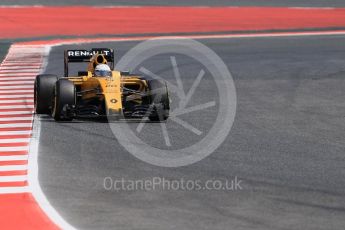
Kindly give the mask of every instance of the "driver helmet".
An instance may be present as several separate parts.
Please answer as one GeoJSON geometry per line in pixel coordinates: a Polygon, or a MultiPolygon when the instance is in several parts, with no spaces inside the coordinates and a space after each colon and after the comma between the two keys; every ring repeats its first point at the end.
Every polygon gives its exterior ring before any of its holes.
{"type": "Polygon", "coordinates": [[[94,74],[95,72],[95,76],[100,77],[104,77],[113,75],[111,74],[111,70],[109,66],[105,64],[98,64],[95,69],[94,74]]]}

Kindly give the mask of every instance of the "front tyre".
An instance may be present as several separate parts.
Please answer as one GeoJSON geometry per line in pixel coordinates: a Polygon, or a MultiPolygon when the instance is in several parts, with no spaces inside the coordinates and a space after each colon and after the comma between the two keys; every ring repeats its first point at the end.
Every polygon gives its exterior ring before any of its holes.
{"type": "Polygon", "coordinates": [[[170,106],[170,102],[168,90],[166,83],[155,79],[153,80],[149,80],[148,83],[148,87],[150,91],[149,97],[151,105],[153,106],[153,110],[149,116],[149,120],[152,121],[164,121],[168,119],[169,115],[170,106]]]}
{"type": "Polygon", "coordinates": [[[75,87],[73,83],[67,79],[60,79],[60,80],[56,82],[54,93],[54,96],[52,104],[53,105],[52,112],[52,117],[57,121],[70,121],[74,118],[68,113],[68,107],[74,106],[76,102],[76,98],[75,87]]]}
{"type": "Polygon", "coordinates": [[[53,96],[54,87],[58,79],[59,78],[55,75],[49,74],[40,74],[42,75],[37,75],[35,80],[34,87],[34,100],[35,112],[38,114],[49,114],[51,111],[51,104],[53,96]]]}

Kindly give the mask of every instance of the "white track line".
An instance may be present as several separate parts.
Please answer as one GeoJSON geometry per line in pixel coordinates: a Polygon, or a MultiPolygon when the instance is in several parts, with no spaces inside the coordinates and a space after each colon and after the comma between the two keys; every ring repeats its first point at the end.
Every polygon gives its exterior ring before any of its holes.
{"type": "Polygon", "coordinates": [[[11,85],[9,84],[18,85],[26,85],[30,84],[33,85],[34,80],[26,81],[15,81],[11,80],[13,81],[0,81],[0,85],[11,85]]]}
{"type": "MultiPolygon", "coordinates": [[[[14,98],[13,99],[18,98],[29,98],[24,100],[26,101],[27,100],[33,100],[32,97],[33,99],[33,95],[29,94],[24,94],[8,95],[1,95],[0,93],[0,98],[1,101],[9,101],[11,100],[1,100],[1,99],[10,99],[14,98]]],[[[19,99],[21,100],[23,99],[19,99]]]]}
{"type": "Polygon", "coordinates": [[[15,70],[30,69],[34,69],[38,71],[40,71],[40,65],[34,65],[36,66],[32,65],[0,65],[0,70],[15,70]]]}
{"type": "Polygon", "coordinates": [[[39,72],[40,68],[27,68],[29,67],[21,68],[13,69],[5,68],[1,68],[0,66],[0,72],[11,72],[15,73],[20,72],[39,72]]]}
{"type": "Polygon", "coordinates": [[[29,67],[41,67],[41,63],[34,63],[36,64],[28,63],[11,63],[5,62],[1,64],[0,63],[0,67],[17,67],[15,66],[24,67],[22,66],[29,67]]]}
{"type": "Polygon", "coordinates": [[[2,117],[1,116],[0,121],[20,121],[24,120],[33,121],[33,120],[32,116],[28,116],[26,117],[2,117]]]}
{"type": "MultiPolygon", "coordinates": [[[[18,105],[26,105],[32,103],[34,99],[33,100],[34,95],[27,93],[24,94],[27,95],[22,98],[5,98],[4,100],[4,98],[0,100],[0,104],[6,105],[7,102],[7,104],[12,103],[10,104],[16,103],[18,105]]],[[[1,90],[0,92],[0,96],[8,96],[17,95],[15,94],[5,93],[1,93],[1,90]]],[[[20,94],[22,94],[21,92],[20,94]]]]}
{"type": "Polygon", "coordinates": [[[33,111],[9,111],[7,112],[0,112],[0,115],[16,115],[23,114],[21,115],[28,114],[33,114],[33,111]]]}
{"type": "MultiPolygon", "coordinates": [[[[23,53],[19,54],[17,50],[16,52],[17,53],[13,55],[13,54],[8,57],[9,58],[4,60],[7,62],[7,61],[11,61],[12,59],[16,60],[20,59],[24,61],[28,61],[28,60],[32,61],[36,61],[36,62],[40,61],[42,57],[41,56],[39,53],[34,53],[30,50],[24,51],[25,50],[20,51],[23,53]]],[[[13,51],[9,53],[14,53],[12,52],[16,50],[11,50],[9,51],[13,51]]]]}
{"type": "Polygon", "coordinates": [[[22,76],[20,77],[27,76],[36,76],[37,71],[36,73],[0,73],[0,77],[5,76],[3,77],[14,76],[22,76]]]}
{"type": "Polygon", "coordinates": [[[14,60],[8,59],[4,59],[6,60],[2,63],[8,64],[19,65],[26,65],[39,64],[40,62],[36,60],[30,61],[26,60],[24,61],[20,61],[13,59],[14,60]]]}
{"type": "Polygon", "coordinates": [[[31,135],[32,133],[32,131],[31,130],[27,130],[25,131],[7,131],[1,132],[0,130],[0,136],[10,137],[12,135],[31,135]]]}
{"type": "MultiPolygon", "coordinates": [[[[335,30],[333,31],[322,31],[300,32],[287,32],[265,33],[239,34],[226,34],[204,35],[186,35],[178,37],[176,36],[165,36],[161,37],[153,36],[148,36],[128,38],[129,37],[119,38],[115,38],[93,39],[74,39],[58,42],[57,42],[50,47],[63,46],[61,45],[82,44],[96,43],[107,42],[120,42],[137,41],[141,41],[149,39],[165,40],[168,39],[183,39],[187,38],[194,39],[227,39],[250,38],[259,38],[290,37],[313,36],[326,36],[341,35],[345,35],[345,30],[335,30]]],[[[23,43],[22,46],[26,46],[23,43]]]]}
{"type": "Polygon", "coordinates": [[[20,176],[0,176],[0,182],[18,182],[27,181],[27,177],[26,175],[22,175],[20,176]]]}
{"type": "Polygon", "coordinates": [[[21,89],[32,90],[34,89],[33,85],[31,86],[15,85],[17,86],[0,86],[0,90],[16,89],[21,89]]]}
{"type": "Polygon", "coordinates": [[[9,156],[0,156],[0,161],[15,161],[28,160],[28,155],[13,155],[9,156]]]}
{"type": "Polygon", "coordinates": [[[16,89],[10,90],[8,90],[0,89],[0,93],[9,95],[14,95],[11,93],[17,93],[29,95],[33,96],[33,90],[35,89],[20,89],[14,90],[16,89]]]}
{"type": "Polygon", "coordinates": [[[0,172],[15,171],[20,171],[27,170],[28,168],[28,166],[26,165],[3,165],[5,166],[0,166],[0,172]]]}
{"type": "Polygon", "coordinates": [[[0,187],[0,194],[13,194],[22,193],[26,193],[30,192],[30,190],[28,186],[22,186],[20,187],[0,187]]]}
{"type": "Polygon", "coordinates": [[[25,69],[30,70],[34,70],[38,71],[40,70],[40,66],[39,65],[35,66],[27,66],[23,65],[9,66],[1,65],[0,68],[0,70],[21,70],[25,69]]]}
{"type": "Polygon", "coordinates": [[[1,86],[0,84],[0,93],[2,93],[9,92],[7,93],[16,92],[14,93],[26,92],[33,93],[34,88],[33,84],[31,85],[25,85],[17,86],[19,85],[11,86],[1,86]],[[14,87],[16,88],[10,89],[5,87],[14,87]]]}
{"type": "Polygon", "coordinates": [[[9,105],[20,105],[24,106],[25,105],[29,105],[33,104],[33,99],[29,99],[31,100],[0,100],[0,105],[4,105],[2,106],[9,105]]]}
{"type": "MultiPolygon", "coordinates": [[[[13,117],[13,120],[11,117],[7,118],[0,118],[0,125],[1,123],[6,124],[10,124],[12,122],[21,122],[28,123],[32,124],[33,123],[33,119],[31,119],[31,115],[30,117],[13,117]]],[[[13,123],[16,124],[21,124],[19,123],[13,123]]]]}
{"type": "Polygon", "coordinates": [[[71,230],[75,229],[74,227],[64,220],[61,216],[50,203],[43,192],[40,185],[38,178],[38,151],[39,147],[40,129],[41,126],[39,118],[35,116],[35,120],[33,130],[33,136],[31,140],[29,153],[30,152],[29,158],[28,179],[29,185],[33,195],[38,204],[49,218],[54,223],[62,229],[67,229],[71,230]]]}
{"type": "Polygon", "coordinates": [[[0,99],[0,104],[9,103],[24,103],[22,104],[33,103],[34,101],[34,99],[16,99],[10,100],[2,99],[1,101],[0,99]]]}
{"type": "Polygon", "coordinates": [[[15,138],[11,139],[0,139],[0,143],[28,143],[30,142],[30,138],[15,138]]]}
{"type": "Polygon", "coordinates": [[[8,73],[6,74],[11,73],[36,73],[39,71],[35,70],[0,70],[0,73],[8,73]]]}
{"type": "Polygon", "coordinates": [[[0,147],[0,152],[7,152],[20,151],[24,151],[28,150],[28,146],[21,146],[17,147],[0,147]]]}
{"type": "Polygon", "coordinates": [[[25,105],[27,104],[19,105],[1,105],[0,103],[0,109],[9,109],[13,108],[11,109],[16,108],[34,108],[34,105],[25,105]]]}
{"type": "Polygon", "coordinates": [[[27,127],[32,127],[32,122],[28,123],[21,123],[5,124],[0,124],[0,128],[4,128],[19,127],[24,127],[22,128],[27,127]]]}
{"type": "Polygon", "coordinates": [[[0,80],[12,81],[19,80],[24,80],[28,81],[31,80],[29,81],[35,80],[36,76],[35,74],[35,76],[19,77],[8,77],[8,75],[4,77],[0,77],[0,80]]]}
{"type": "Polygon", "coordinates": [[[20,69],[34,69],[38,72],[40,71],[41,67],[39,66],[22,66],[14,65],[10,65],[4,66],[6,65],[1,65],[0,68],[0,70],[9,70],[9,72],[13,69],[15,68],[20,69]]]}

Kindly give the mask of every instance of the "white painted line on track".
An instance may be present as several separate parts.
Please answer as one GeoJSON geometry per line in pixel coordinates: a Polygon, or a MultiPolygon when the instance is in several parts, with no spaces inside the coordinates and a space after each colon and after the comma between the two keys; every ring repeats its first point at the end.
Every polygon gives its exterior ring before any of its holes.
{"type": "Polygon", "coordinates": [[[22,93],[20,94],[26,93],[26,95],[30,95],[33,96],[33,90],[35,89],[20,89],[14,90],[16,89],[10,90],[6,90],[0,89],[0,93],[4,95],[6,95],[6,93],[9,95],[13,95],[13,93],[22,93]]]}
{"type": "Polygon", "coordinates": [[[19,186],[21,187],[17,186],[19,187],[0,187],[0,194],[13,194],[22,193],[26,193],[30,192],[29,187],[27,186],[19,186]]]}
{"type": "Polygon", "coordinates": [[[33,130],[33,136],[30,143],[29,157],[28,172],[28,180],[30,189],[35,199],[39,205],[49,218],[53,222],[62,229],[67,229],[71,230],[75,229],[74,227],[64,220],[61,216],[50,203],[43,192],[40,185],[38,178],[38,151],[39,147],[40,129],[41,126],[40,121],[36,115],[34,121],[35,119],[33,130]]]}
{"type": "Polygon", "coordinates": [[[0,139],[0,143],[28,143],[30,142],[30,138],[15,138],[11,139],[0,139]]]}
{"type": "Polygon", "coordinates": [[[5,124],[0,124],[0,128],[7,128],[16,127],[20,128],[18,127],[24,127],[22,128],[27,127],[32,127],[32,122],[28,123],[21,123],[5,124]]]}
{"type": "Polygon", "coordinates": [[[20,171],[27,170],[28,168],[28,166],[26,165],[3,165],[5,166],[0,166],[0,172],[15,171],[20,171]]]}
{"type": "Polygon", "coordinates": [[[0,122],[13,121],[25,121],[32,122],[33,120],[31,116],[29,117],[0,117],[0,122]]]}
{"type": "Polygon", "coordinates": [[[0,68],[0,74],[11,73],[36,73],[39,71],[35,70],[1,70],[0,68]]]}
{"type": "Polygon", "coordinates": [[[28,155],[13,155],[9,156],[0,156],[0,161],[15,161],[28,160],[28,155]]]}
{"type": "Polygon", "coordinates": [[[10,81],[1,81],[0,79],[0,85],[31,85],[29,84],[33,85],[34,81],[35,80],[25,81],[12,81],[14,80],[10,81]]]}
{"type": "Polygon", "coordinates": [[[33,83],[32,85],[23,85],[17,86],[19,85],[11,86],[6,86],[0,85],[0,93],[4,93],[7,92],[11,93],[12,92],[17,92],[15,93],[23,91],[25,92],[26,91],[32,93],[33,93],[34,87],[33,83]],[[13,88],[11,90],[11,87],[15,87],[13,88]],[[7,87],[9,88],[6,88],[7,87]]]}
{"type": "MultiPolygon", "coordinates": [[[[115,37],[96,39],[73,39],[62,41],[56,42],[55,44],[51,44],[51,47],[66,45],[77,44],[99,43],[106,42],[121,42],[136,41],[140,41],[150,39],[164,40],[169,39],[182,39],[186,38],[195,39],[223,39],[252,38],[260,38],[283,37],[290,37],[313,36],[326,36],[341,35],[345,35],[345,30],[336,30],[332,31],[321,31],[299,32],[286,32],[264,33],[259,33],[237,34],[225,34],[203,35],[195,35],[173,36],[163,36],[159,37],[155,36],[130,37],[122,37],[124,38],[115,37]]],[[[21,45],[25,46],[25,42],[21,45]]],[[[44,44],[44,41],[41,42],[44,44]]]]}
{"type": "Polygon", "coordinates": [[[16,89],[28,89],[26,90],[32,89],[33,91],[34,87],[33,85],[31,86],[15,85],[17,86],[0,86],[0,90],[16,89]]]}
{"type": "Polygon", "coordinates": [[[38,74],[38,71],[32,72],[23,72],[21,73],[9,71],[2,71],[4,72],[0,72],[0,76],[12,76],[16,77],[17,76],[34,76],[37,72],[38,74]]]}
{"type": "Polygon", "coordinates": [[[0,99],[2,101],[1,99],[7,99],[6,101],[8,101],[8,99],[12,99],[13,97],[13,99],[20,98],[28,98],[28,100],[32,100],[33,96],[34,95],[26,94],[18,94],[20,95],[16,94],[18,95],[0,95],[0,99]]]}
{"type": "Polygon", "coordinates": [[[21,146],[17,147],[0,147],[0,152],[7,152],[20,151],[24,151],[28,150],[28,146],[21,146]]]}
{"type": "Polygon", "coordinates": [[[3,77],[12,77],[12,79],[17,79],[17,77],[36,77],[37,73],[0,73],[1,80],[2,78],[3,77]]]}
{"type": "Polygon", "coordinates": [[[37,75],[22,77],[10,77],[7,75],[4,77],[0,77],[0,81],[4,81],[8,80],[9,81],[24,80],[28,81],[31,80],[29,81],[35,80],[36,76],[37,75]]]}
{"type": "Polygon", "coordinates": [[[30,62],[36,60],[41,60],[42,58],[41,54],[38,52],[33,52],[35,51],[29,52],[29,50],[24,50],[23,47],[19,47],[18,45],[15,45],[16,47],[13,46],[9,51],[8,54],[10,56],[6,56],[6,57],[4,60],[5,63],[9,61],[17,61],[30,62]],[[20,52],[18,49],[22,49],[22,51],[23,53],[19,56],[19,52],[20,52]],[[32,58],[23,58],[24,54],[25,56],[29,56],[32,58]],[[17,53],[21,60],[17,59],[16,58],[17,53]],[[16,54],[14,54],[15,52],[16,54]]]}
{"type": "Polygon", "coordinates": [[[7,66],[39,66],[40,64],[36,62],[25,62],[25,63],[18,61],[20,62],[10,62],[8,61],[2,65],[7,66]]]}
{"type": "Polygon", "coordinates": [[[12,100],[14,101],[8,100],[0,100],[0,106],[2,109],[6,109],[2,106],[11,106],[11,108],[15,108],[12,106],[21,106],[23,108],[29,108],[34,107],[34,104],[31,100],[31,102],[23,100],[24,101],[12,100]]]}
{"type": "Polygon", "coordinates": [[[0,77],[0,82],[3,84],[18,84],[18,82],[27,82],[33,84],[35,80],[36,76],[33,76],[29,77],[0,77]]]}
{"type": "Polygon", "coordinates": [[[0,77],[0,82],[33,82],[35,80],[35,76],[31,76],[27,77],[0,77]]]}
{"type": "Polygon", "coordinates": [[[5,59],[3,63],[8,64],[13,64],[24,65],[28,64],[26,65],[37,64],[41,64],[41,60],[18,60],[12,57],[10,58],[5,59]]]}
{"type": "Polygon", "coordinates": [[[5,62],[1,64],[0,63],[0,67],[13,67],[17,66],[22,67],[22,66],[35,67],[40,67],[41,65],[41,63],[25,63],[21,62],[17,63],[11,63],[5,62]]]}
{"type": "Polygon", "coordinates": [[[12,73],[25,72],[39,72],[40,68],[19,68],[15,69],[3,68],[0,67],[0,72],[12,72],[10,73],[14,72],[12,73]]]}
{"type": "Polygon", "coordinates": [[[23,103],[23,105],[1,105],[1,102],[0,105],[0,109],[7,109],[22,108],[29,108],[33,109],[34,107],[34,105],[27,105],[23,103]]]}
{"type": "Polygon", "coordinates": [[[7,112],[0,112],[0,115],[12,115],[27,114],[33,114],[33,111],[9,111],[7,112]]]}
{"type": "Polygon", "coordinates": [[[17,46],[17,50],[16,49],[10,49],[9,55],[4,61],[6,62],[15,60],[16,61],[27,61],[25,62],[33,61],[40,62],[42,58],[41,54],[35,51],[31,50],[25,50],[18,47],[17,46]],[[21,51],[18,50],[19,49],[21,49],[21,51]],[[23,53],[18,53],[21,52],[23,53]]]}
{"type": "Polygon", "coordinates": [[[21,175],[19,176],[0,176],[0,182],[18,182],[27,181],[27,176],[25,175],[21,175]]]}
{"type": "Polygon", "coordinates": [[[30,104],[28,103],[32,103],[35,101],[32,99],[26,99],[28,100],[22,99],[24,100],[0,100],[0,105],[12,104],[25,105],[30,104]]]}
{"type": "Polygon", "coordinates": [[[27,130],[25,131],[7,131],[1,132],[0,130],[0,136],[10,137],[12,135],[31,135],[32,133],[32,131],[31,130],[27,130]]]}
{"type": "Polygon", "coordinates": [[[35,65],[10,65],[2,64],[4,65],[0,65],[0,69],[18,70],[19,69],[35,69],[39,71],[40,71],[40,66],[39,64],[35,65]]]}
{"type": "Polygon", "coordinates": [[[0,68],[0,70],[5,71],[12,72],[10,71],[18,69],[29,70],[37,70],[35,71],[39,72],[41,68],[40,66],[26,66],[10,65],[6,65],[8,66],[1,65],[0,68]]]}
{"type": "Polygon", "coordinates": [[[21,69],[35,70],[39,71],[40,70],[40,66],[39,65],[35,66],[30,66],[20,65],[10,66],[0,65],[0,70],[23,70],[21,69]]]}
{"type": "Polygon", "coordinates": [[[33,96],[27,96],[11,98],[5,97],[6,98],[1,98],[1,96],[13,96],[11,95],[0,95],[0,103],[32,103],[34,99],[33,96]]]}

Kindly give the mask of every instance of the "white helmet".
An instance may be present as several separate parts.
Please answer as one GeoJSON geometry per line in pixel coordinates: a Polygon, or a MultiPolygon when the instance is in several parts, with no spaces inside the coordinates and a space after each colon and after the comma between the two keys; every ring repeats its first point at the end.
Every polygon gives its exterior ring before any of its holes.
{"type": "Polygon", "coordinates": [[[98,64],[95,69],[95,76],[102,77],[109,76],[113,75],[111,73],[110,67],[108,65],[104,64],[98,64]]]}

